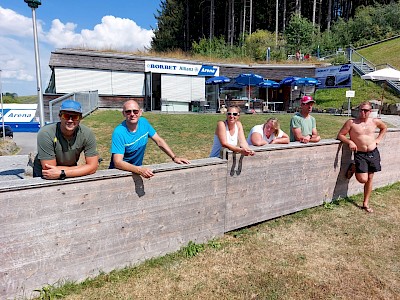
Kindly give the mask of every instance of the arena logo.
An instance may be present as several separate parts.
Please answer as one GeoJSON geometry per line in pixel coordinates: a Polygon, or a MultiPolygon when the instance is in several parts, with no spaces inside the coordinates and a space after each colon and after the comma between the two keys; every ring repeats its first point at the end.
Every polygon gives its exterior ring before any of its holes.
{"type": "Polygon", "coordinates": [[[210,76],[216,75],[216,74],[219,68],[212,66],[203,65],[200,70],[198,74],[198,75],[203,76],[210,76]]]}
{"type": "Polygon", "coordinates": [[[350,70],[351,66],[352,65],[342,65],[339,71],[340,72],[346,72],[350,70]]]}
{"type": "Polygon", "coordinates": [[[14,118],[31,118],[33,117],[32,114],[28,113],[11,113],[13,112],[9,113],[11,114],[5,115],[5,117],[14,118]]]}

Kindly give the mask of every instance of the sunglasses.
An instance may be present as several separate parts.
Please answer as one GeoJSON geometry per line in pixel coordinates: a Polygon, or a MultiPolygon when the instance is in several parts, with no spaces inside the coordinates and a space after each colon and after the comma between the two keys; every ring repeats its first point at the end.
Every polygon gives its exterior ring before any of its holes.
{"type": "Polygon", "coordinates": [[[237,116],[240,114],[236,112],[227,112],[227,115],[230,116],[237,116]]]}
{"type": "Polygon", "coordinates": [[[81,115],[79,114],[74,114],[64,113],[60,113],[60,117],[65,120],[68,120],[77,121],[81,119],[81,115]]]}
{"type": "Polygon", "coordinates": [[[365,112],[370,112],[370,109],[360,109],[360,111],[367,113],[365,112]]]}
{"type": "Polygon", "coordinates": [[[135,114],[135,115],[139,114],[140,110],[125,110],[125,112],[124,110],[125,114],[130,115],[131,114],[135,114]]]}

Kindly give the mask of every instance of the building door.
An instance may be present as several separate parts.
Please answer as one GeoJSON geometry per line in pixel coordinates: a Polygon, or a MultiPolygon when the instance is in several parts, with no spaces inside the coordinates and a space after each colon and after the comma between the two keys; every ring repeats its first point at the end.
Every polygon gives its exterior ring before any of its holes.
{"type": "Polygon", "coordinates": [[[152,103],[152,110],[161,110],[161,74],[157,73],[152,73],[152,86],[151,84],[152,91],[152,95],[151,99],[152,103]]]}

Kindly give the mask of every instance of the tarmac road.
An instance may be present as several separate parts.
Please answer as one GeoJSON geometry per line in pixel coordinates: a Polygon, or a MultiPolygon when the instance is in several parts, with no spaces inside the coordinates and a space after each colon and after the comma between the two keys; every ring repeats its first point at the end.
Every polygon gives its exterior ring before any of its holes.
{"type": "Polygon", "coordinates": [[[25,178],[30,176],[25,175],[25,170],[27,166],[28,160],[28,153],[32,152],[36,153],[37,145],[36,143],[37,133],[27,132],[14,132],[14,141],[20,149],[19,153],[17,155],[5,156],[0,156],[0,181],[12,180],[25,178]]]}
{"type": "Polygon", "coordinates": [[[20,151],[17,155],[27,155],[31,152],[32,152],[36,153],[37,149],[37,140],[36,142],[37,137],[37,133],[35,132],[14,132],[14,141],[20,149],[20,151]]]}

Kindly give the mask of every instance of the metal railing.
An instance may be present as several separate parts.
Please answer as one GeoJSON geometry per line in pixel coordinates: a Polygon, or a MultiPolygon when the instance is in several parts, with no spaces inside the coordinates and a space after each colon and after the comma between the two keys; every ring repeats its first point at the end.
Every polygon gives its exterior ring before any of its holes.
{"type": "MultiPolygon", "coordinates": [[[[355,71],[361,76],[369,73],[378,69],[376,68],[382,66],[386,67],[390,67],[394,69],[396,69],[396,68],[389,64],[382,64],[376,65],[371,62],[351,47],[350,51],[350,55],[349,59],[352,64],[355,71]]],[[[388,86],[393,89],[396,93],[400,94],[400,82],[394,81],[386,81],[387,86],[388,86]]]]}
{"type": "Polygon", "coordinates": [[[62,102],[67,99],[71,99],[76,101],[80,103],[82,107],[82,113],[83,117],[88,115],[98,108],[99,104],[98,90],[94,91],[87,91],[71,93],[62,96],[52,100],[49,103],[49,123],[52,123],[58,120],[58,116],[61,105],[62,102]]]}

